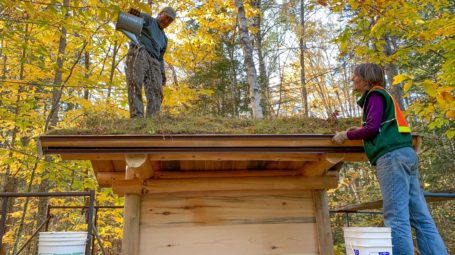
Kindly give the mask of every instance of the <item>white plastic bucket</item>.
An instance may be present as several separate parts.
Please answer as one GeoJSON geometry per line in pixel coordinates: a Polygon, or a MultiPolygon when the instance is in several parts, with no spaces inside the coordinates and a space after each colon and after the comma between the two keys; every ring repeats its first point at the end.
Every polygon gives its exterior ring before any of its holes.
{"type": "Polygon", "coordinates": [[[343,227],[346,247],[346,251],[347,255],[392,255],[391,229],[384,227],[343,227]]]}
{"type": "Polygon", "coordinates": [[[87,238],[87,232],[40,232],[39,236],[38,255],[84,255],[85,251],[86,244],[87,238]]]}

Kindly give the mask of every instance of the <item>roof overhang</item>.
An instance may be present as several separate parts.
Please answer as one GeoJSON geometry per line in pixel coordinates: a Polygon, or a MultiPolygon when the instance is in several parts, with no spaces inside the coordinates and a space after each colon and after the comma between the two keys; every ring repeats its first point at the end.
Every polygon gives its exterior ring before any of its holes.
{"type": "MultiPolygon", "coordinates": [[[[126,166],[141,168],[143,179],[169,179],[211,177],[265,177],[292,176],[319,177],[327,175],[329,171],[336,172],[344,161],[367,161],[362,141],[349,140],[340,146],[331,142],[333,135],[301,134],[270,135],[256,134],[243,135],[220,134],[200,135],[179,134],[177,135],[44,135],[39,138],[39,149],[43,155],[57,154],[66,160],[90,160],[100,185],[105,186],[112,186],[112,180],[124,179],[126,166]]],[[[414,146],[419,147],[420,141],[419,137],[414,136],[414,146]]]]}

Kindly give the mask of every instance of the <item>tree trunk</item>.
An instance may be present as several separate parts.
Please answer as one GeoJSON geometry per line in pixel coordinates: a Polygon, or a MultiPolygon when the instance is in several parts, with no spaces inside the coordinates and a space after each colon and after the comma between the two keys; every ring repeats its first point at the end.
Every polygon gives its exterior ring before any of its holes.
{"type": "MultiPolygon", "coordinates": [[[[232,37],[230,40],[226,40],[226,45],[228,53],[229,59],[229,69],[230,77],[232,77],[232,82],[230,82],[231,88],[230,86],[232,105],[233,103],[232,112],[232,116],[238,117],[239,115],[240,97],[241,99],[240,92],[240,91],[237,78],[237,74],[235,58],[235,45],[236,33],[236,29],[234,29],[232,37]]],[[[237,28],[238,21],[237,19],[236,22],[236,26],[237,28]]]]}
{"type": "Polygon", "coordinates": [[[179,86],[177,74],[174,66],[173,65],[168,63],[167,65],[168,65],[171,71],[173,79],[174,86],[177,87],[179,86]]]}
{"type": "Polygon", "coordinates": [[[305,29],[305,15],[304,0],[300,0],[300,25],[302,30],[300,36],[299,34],[300,62],[301,67],[300,71],[300,75],[302,99],[302,103],[304,110],[304,116],[308,118],[309,117],[308,100],[305,75],[305,56],[306,42],[304,41],[305,29]]]}
{"type": "MultiPolygon", "coordinates": [[[[19,128],[16,124],[20,120],[18,120],[20,113],[21,104],[22,100],[21,95],[24,91],[24,86],[19,85],[14,110],[14,126],[11,132],[11,140],[9,145],[9,149],[8,158],[14,158],[13,151],[16,146],[16,142],[17,136],[19,132],[19,128]]],[[[11,166],[9,163],[5,168],[5,178],[4,183],[3,192],[17,192],[18,180],[15,175],[11,173],[11,166]]],[[[24,80],[25,76],[25,66],[27,53],[27,49],[25,46],[22,51],[21,60],[20,70],[19,75],[19,80],[24,80]]],[[[26,23],[24,33],[24,45],[28,45],[29,35],[28,37],[29,29],[29,24],[26,23]]],[[[8,206],[6,211],[12,212],[14,205],[14,199],[10,198],[8,206]]],[[[13,226],[13,219],[7,219],[5,233],[7,232],[9,227],[13,226]]],[[[5,254],[6,250],[2,250],[0,253],[5,254]]],[[[6,62],[5,67],[6,69],[6,62]]]]}
{"type": "Polygon", "coordinates": [[[284,76],[282,71],[281,70],[280,63],[278,63],[278,68],[280,80],[279,85],[279,99],[277,104],[278,104],[275,117],[278,118],[279,116],[280,111],[282,102],[283,94],[283,86],[284,76]]]}
{"type": "Polygon", "coordinates": [[[7,48],[6,47],[5,43],[6,44],[4,40],[2,40],[1,48],[2,50],[3,61],[2,76],[2,80],[5,80],[6,79],[7,69],[7,57],[6,53],[3,52],[3,49],[7,48]]]}
{"type": "Polygon", "coordinates": [[[260,90],[253,58],[253,50],[247,26],[247,23],[243,0],[235,0],[235,6],[237,7],[239,20],[240,40],[243,52],[244,58],[244,64],[246,69],[249,87],[250,100],[252,111],[252,116],[259,119],[263,118],[263,111],[260,103],[261,101],[260,90]]]}
{"type": "MultiPolygon", "coordinates": [[[[57,67],[54,79],[53,85],[54,85],[50,112],[46,120],[44,133],[46,132],[51,128],[55,127],[58,122],[58,114],[60,107],[60,100],[63,92],[61,87],[62,81],[62,73],[64,62],[64,56],[66,48],[67,42],[67,30],[63,25],[60,30],[61,37],[60,35],[57,62],[57,67]]],[[[43,197],[39,199],[38,206],[38,212],[36,217],[38,224],[41,224],[46,218],[48,199],[47,197],[43,197]]],[[[38,188],[38,192],[48,192],[50,186],[50,182],[48,178],[43,178],[43,179],[38,188]]],[[[70,0],[63,0],[63,6],[66,7],[65,19],[69,18],[70,14],[70,0]]],[[[45,159],[46,162],[51,162],[52,160],[51,156],[46,156],[45,159]]],[[[44,169],[43,176],[45,176],[49,173],[48,168],[44,169]]],[[[36,247],[34,248],[33,254],[37,254],[36,247]]]]}
{"type": "MultiPolygon", "coordinates": [[[[387,82],[389,86],[389,89],[391,93],[392,94],[402,110],[405,110],[403,99],[403,88],[401,84],[393,85],[393,79],[397,74],[398,76],[399,72],[398,67],[394,64],[390,63],[386,63],[385,66],[385,73],[387,77],[387,82]]],[[[391,40],[391,38],[387,36],[383,36],[385,37],[383,38],[385,42],[384,47],[384,52],[386,56],[391,56],[394,52],[391,40]]]]}
{"type": "Polygon", "coordinates": [[[107,101],[109,101],[110,100],[112,87],[113,78],[117,64],[116,63],[116,57],[120,48],[120,46],[117,41],[114,42],[113,55],[111,65],[111,70],[110,75],[108,92],[107,97],[107,101]]]}
{"type": "Polygon", "coordinates": [[[270,109],[271,107],[269,93],[269,81],[265,61],[265,57],[263,51],[263,37],[261,13],[262,13],[261,6],[262,0],[256,0],[255,4],[255,8],[261,10],[261,12],[254,18],[254,22],[253,26],[256,27],[257,31],[254,35],[256,42],[256,46],[259,63],[259,82],[261,90],[261,105],[266,116],[270,116],[270,109]]]}
{"type": "MultiPolygon", "coordinates": [[[[14,244],[13,253],[14,254],[16,254],[18,246],[20,242],[20,238],[21,238],[27,211],[30,198],[31,197],[27,197],[23,207],[21,218],[18,231],[17,231],[14,244]]],[[[35,174],[39,162],[38,158],[33,167],[32,172],[29,183],[27,189],[27,193],[31,192],[32,186],[34,180],[35,174]]]]}
{"type": "MultiPolygon", "coordinates": [[[[89,80],[90,76],[90,55],[89,51],[86,51],[85,53],[84,62],[85,68],[85,72],[84,76],[87,82],[89,80]]],[[[84,99],[87,100],[89,99],[90,91],[89,87],[84,90],[84,99]]]]}
{"type": "MultiPolygon", "coordinates": [[[[48,131],[50,127],[55,127],[58,121],[58,114],[60,107],[60,99],[62,95],[62,89],[60,86],[62,82],[62,73],[64,62],[64,58],[67,42],[67,32],[66,27],[62,26],[60,30],[61,37],[60,35],[58,52],[57,59],[57,67],[56,72],[54,77],[52,99],[50,112],[45,125],[45,131],[48,131]]],[[[63,0],[63,6],[66,7],[65,20],[70,16],[69,9],[70,11],[69,4],[70,0],[63,0]]]]}

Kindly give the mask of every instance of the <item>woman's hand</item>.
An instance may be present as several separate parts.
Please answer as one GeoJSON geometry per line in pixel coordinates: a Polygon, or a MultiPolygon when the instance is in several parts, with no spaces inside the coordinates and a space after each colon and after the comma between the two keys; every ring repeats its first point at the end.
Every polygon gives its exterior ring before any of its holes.
{"type": "Polygon", "coordinates": [[[336,144],[343,144],[347,139],[348,141],[347,132],[348,131],[342,131],[340,132],[336,132],[335,136],[332,138],[332,142],[336,144]]]}

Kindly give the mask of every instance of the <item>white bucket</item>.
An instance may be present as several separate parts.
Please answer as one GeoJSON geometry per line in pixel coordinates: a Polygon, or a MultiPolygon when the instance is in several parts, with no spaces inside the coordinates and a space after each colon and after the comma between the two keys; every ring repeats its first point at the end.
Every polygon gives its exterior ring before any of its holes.
{"type": "Polygon", "coordinates": [[[384,227],[343,227],[346,247],[346,251],[347,255],[392,255],[392,244],[391,229],[384,227]]]}
{"type": "Polygon", "coordinates": [[[87,238],[87,232],[39,232],[39,238],[38,255],[84,255],[85,251],[86,244],[87,238]]]}

